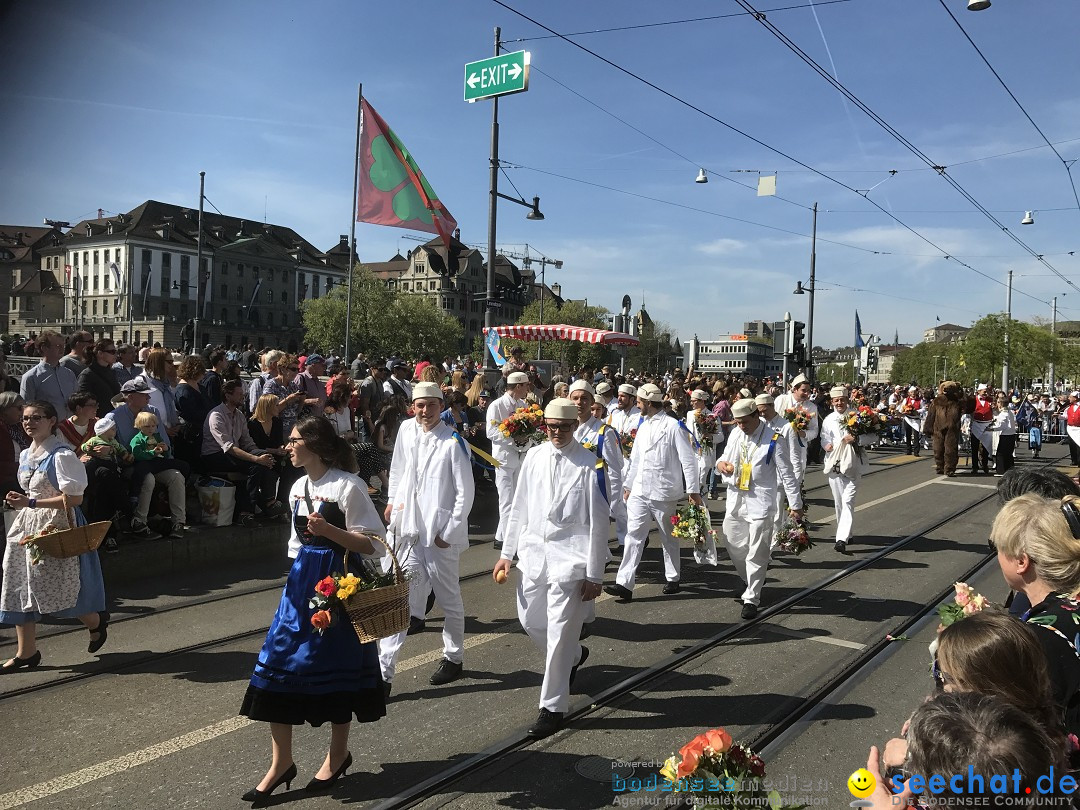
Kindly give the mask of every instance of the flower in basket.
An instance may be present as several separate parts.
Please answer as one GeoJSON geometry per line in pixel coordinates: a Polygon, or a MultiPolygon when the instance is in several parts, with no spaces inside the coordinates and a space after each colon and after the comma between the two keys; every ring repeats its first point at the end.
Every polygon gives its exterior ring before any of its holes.
{"type": "Polygon", "coordinates": [[[635,438],[638,430],[635,428],[627,432],[620,433],[620,443],[624,457],[629,458],[631,454],[635,438]]]}
{"type": "Polygon", "coordinates": [[[535,403],[517,409],[498,425],[498,429],[505,438],[512,439],[517,444],[523,446],[531,442],[541,442],[546,440],[547,436],[544,426],[544,419],[543,410],[535,403]]]}
{"type": "Polygon", "coordinates": [[[720,727],[698,735],[665,761],[659,774],[670,783],[672,792],[683,793],[706,806],[736,806],[741,803],[761,807],[779,806],[779,796],[765,790],[761,782],[765,775],[765,763],[757,754],[742,744],[734,741],[727,731],[720,727]]]}
{"type": "Polygon", "coordinates": [[[857,436],[878,433],[888,423],[888,417],[866,405],[860,405],[847,413],[844,420],[847,431],[852,435],[857,436]]]}
{"type": "Polygon", "coordinates": [[[775,537],[779,550],[799,556],[814,545],[808,533],[805,519],[788,518],[783,525],[777,532],[775,537]]]}
{"type": "Polygon", "coordinates": [[[812,418],[811,414],[806,409],[799,407],[784,409],[783,416],[796,432],[801,432],[807,429],[812,418]]]}
{"type": "Polygon", "coordinates": [[[985,597],[975,591],[967,583],[958,582],[954,584],[955,592],[953,602],[941,605],[938,609],[939,618],[942,626],[946,627],[965,617],[981,611],[988,603],[985,597]]]}
{"type": "Polygon", "coordinates": [[[717,431],[717,419],[712,413],[704,409],[696,412],[695,420],[699,430],[701,445],[704,450],[711,449],[713,446],[714,435],[717,431]]]}
{"type": "Polygon", "coordinates": [[[43,550],[35,542],[35,541],[48,535],[56,533],[63,530],[61,528],[51,525],[44,528],[36,534],[27,535],[22,539],[21,544],[28,547],[28,552],[30,557],[31,565],[37,565],[47,556],[43,550]]]}
{"type": "Polygon", "coordinates": [[[690,539],[696,548],[701,549],[705,547],[707,537],[711,536],[715,537],[715,531],[711,528],[709,515],[704,507],[691,503],[679,509],[671,516],[672,537],[690,539]]]}
{"type": "Polygon", "coordinates": [[[313,611],[310,622],[314,630],[321,635],[325,630],[334,625],[345,607],[345,603],[358,592],[371,590],[396,584],[394,572],[383,573],[365,562],[366,567],[363,578],[350,573],[343,574],[332,573],[315,584],[314,593],[308,604],[313,611]]]}

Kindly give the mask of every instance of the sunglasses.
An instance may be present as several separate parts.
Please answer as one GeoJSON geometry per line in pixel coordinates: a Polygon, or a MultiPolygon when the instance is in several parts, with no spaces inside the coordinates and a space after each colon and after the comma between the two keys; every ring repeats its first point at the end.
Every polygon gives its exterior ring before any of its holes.
{"type": "Polygon", "coordinates": [[[560,423],[562,424],[545,423],[546,429],[550,432],[557,432],[561,433],[574,431],[575,425],[571,423],[560,423]]]}

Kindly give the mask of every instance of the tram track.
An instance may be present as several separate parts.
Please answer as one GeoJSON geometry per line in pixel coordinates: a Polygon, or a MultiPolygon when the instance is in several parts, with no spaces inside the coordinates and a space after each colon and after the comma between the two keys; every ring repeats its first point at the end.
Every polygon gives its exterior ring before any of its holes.
{"type": "MultiPolygon", "coordinates": [[[[716,651],[725,644],[746,635],[764,623],[784,615],[837,583],[868,569],[882,560],[908,548],[927,535],[961,518],[997,496],[996,490],[991,492],[850,565],[761,610],[755,618],[727,626],[715,634],[602,690],[586,705],[566,713],[563,729],[572,733],[574,725],[595,716],[636,692],[648,693],[651,685],[695,660],[716,651]]],[[[949,587],[925,601],[915,613],[881,634],[881,638],[862,651],[809,695],[801,699],[753,739],[752,746],[757,749],[777,739],[823,701],[866,672],[888,647],[885,635],[900,635],[936,608],[953,590],[949,587]]],[[[524,728],[477,753],[464,757],[451,766],[374,805],[374,810],[396,810],[413,807],[444,792],[456,783],[494,764],[507,755],[526,749],[539,742],[529,737],[524,728]]],[[[994,554],[988,553],[960,577],[969,578],[994,559],[994,554]]],[[[1059,466],[1060,458],[1039,466],[1059,466]]]]}

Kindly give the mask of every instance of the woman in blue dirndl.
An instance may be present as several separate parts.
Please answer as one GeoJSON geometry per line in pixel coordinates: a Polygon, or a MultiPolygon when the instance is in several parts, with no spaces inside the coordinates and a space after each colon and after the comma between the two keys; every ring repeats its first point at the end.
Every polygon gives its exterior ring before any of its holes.
{"type": "Polygon", "coordinates": [[[0,593],[0,623],[15,625],[17,637],[17,655],[0,665],[0,674],[38,667],[42,659],[36,645],[36,624],[46,615],[56,618],[78,618],[90,633],[89,653],[96,653],[106,642],[109,615],[105,610],[105,593],[97,550],[66,559],[45,557],[34,565],[25,538],[38,534],[47,527],[70,528],[63,494],[74,509],[76,526],[86,523],[79,508],[87,483],[85,468],[76,455],[55,436],[58,418],[54,405],[43,401],[32,401],[23,406],[22,426],[31,440],[31,445],[20,453],[18,479],[25,493],[10,491],[3,496],[9,506],[20,510],[8,534],[3,561],[3,584],[0,593]]]}
{"type": "Polygon", "coordinates": [[[341,614],[320,634],[311,623],[316,610],[309,605],[317,583],[332,573],[344,573],[347,555],[349,572],[363,577],[367,566],[362,556],[381,556],[383,547],[369,537],[384,534],[383,524],[355,470],[354,450],[325,417],[302,418],[291,430],[286,445],[294,466],[307,472],[291,487],[290,502],[293,518],[288,554],[295,558],[276,614],[263,646],[240,711],[243,716],[271,723],[272,765],[258,785],[242,797],[260,806],[282,782],[289,788],[297,773],[292,750],[292,726],[307,723],[317,727],[327,722],[332,724],[330,749],[319,771],[307,786],[309,792],[330,788],[353,762],[347,744],[351,721],[372,722],[385,716],[385,699],[376,643],[362,644],[347,618],[341,614]]]}

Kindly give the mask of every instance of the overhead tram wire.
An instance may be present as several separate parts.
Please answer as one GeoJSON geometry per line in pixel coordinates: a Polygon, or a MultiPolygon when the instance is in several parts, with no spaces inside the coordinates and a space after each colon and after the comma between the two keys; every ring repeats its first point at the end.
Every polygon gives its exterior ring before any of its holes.
{"type": "MultiPolygon", "coordinates": [[[[636,30],[718,20],[728,18],[734,18],[747,16],[747,12],[735,12],[701,17],[624,26],[567,33],[565,36],[583,36],[593,34],[617,32],[636,30]]],[[[552,34],[548,36],[528,37],[511,40],[504,40],[503,44],[521,43],[556,38],[564,35],[552,34]]],[[[771,13],[792,10],[802,10],[812,8],[810,3],[766,9],[766,13],[771,13]]],[[[851,2],[851,0],[819,0],[812,4],[818,7],[840,3],[851,2]]]]}
{"type": "MultiPolygon", "coordinates": [[[[546,31],[668,98],[696,112],[712,121],[838,186],[857,195],[868,202],[883,214],[919,239],[933,248],[943,257],[1000,286],[1007,287],[1006,282],[961,260],[900,219],[867,195],[859,194],[857,189],[830,175],[807,164],[710,113],[702,108],[605,57],[507,4],[504,0],[492,0],[493,3],[546,31]]],[[[1049,306],[1049,303],[1014,286],[1014,292],[1049,306]]],[[[1039,255],[1027,248],[1034,256],[1039,255]]],[[[744,0],[736,0],[742,5],[744,0]]],[[[1051,266],[1043,260],[1046,267],[1051,266]]]]}
{"type": "Polygon", "coordinates": [[[1038,133],[1043,140],[1061,162],[1066,171],[1076,204],[1076,209],[1080,212],[1080,197],[1071,169],[1071,162],[1065,160],[1031,116],[967,32],[943,0],[938,0],[943,8],[1009,96],[1038,133]]]}
{"type": "MultiPolygon", "coordinates": [[[[1046,261],[1043,255],[1034,250],[1008,228],[956,180],[948,174],[946,166],[938,164],[879,115],[785,34],[752,6],[747,0],[735,0],[742,8],[754,13],[755,19],[805,63],[905,148],[933,169],[972,205],[1006,234],[1012,241],[1078,291],[1079,287],[1046,261]]],[[[996,280],[1000,285],[1005,286],[1004,282],[996,280]]]]}

